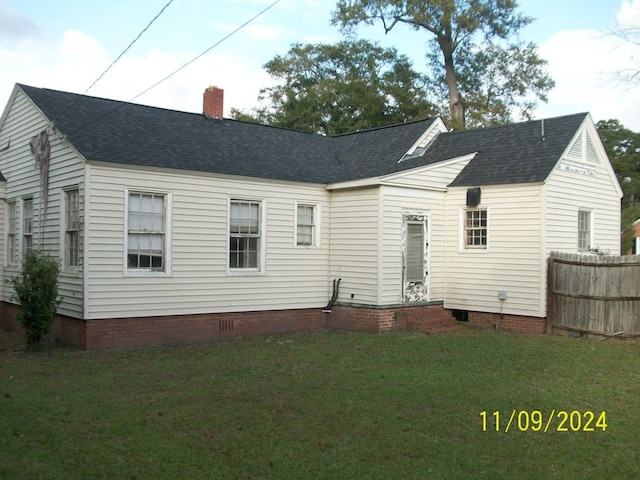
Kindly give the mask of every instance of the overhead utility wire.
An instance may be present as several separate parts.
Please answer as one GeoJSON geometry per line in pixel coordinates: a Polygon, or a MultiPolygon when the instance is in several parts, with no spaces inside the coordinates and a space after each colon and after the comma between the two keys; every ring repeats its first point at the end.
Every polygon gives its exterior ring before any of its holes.
{"type": "Polygon", "coordinates": [[[242,29],[251,23],[256,19],[276,5],[281,0],[276,0],[263,10],[228,34],[220,40],[192,59],[153,85],[131,99],[129,102],[131,102],[149,91],[159,85],[203,56],[242,29]]]}
{"type": "Polygon", "coordinates": [[[166,9],[174,0],[170,0],[151,21],[147,25],[127,47],[120,54],[102,74],[87,88],[83,94],[85,94],[103,77],[138,40],[147,30],[162,14],[166,9]]]}
{"type": "MultiPolygon", "coordinates": [[[[123,56],[139,39],[162,14],[169,6],[174,0],[169,0],[159,12],[130,43],[118,56],[93,82],[83,93],[85,96],[89,90],[94,87],[97,82],[101,80],[106,73],[120,60],[123,56]]],[[[75,101],[70,104],[63,112],[54,119],[54,123],[70,110],[80,99],[82,97],[78,97],[75,101]]]]}
{"type": "Polygon", "coordinates": [[[281,0],[276,0],[264,9],[218,41],[209,47],[201,53],[145,90],[135,96],[128,101],[124,103],[103,115],[71,132],[69,133],[71,134],[75,133],[95,123],[112,114],[121,108],[153,89],[200,58],[238,32],[279,3],[281,0]]]}

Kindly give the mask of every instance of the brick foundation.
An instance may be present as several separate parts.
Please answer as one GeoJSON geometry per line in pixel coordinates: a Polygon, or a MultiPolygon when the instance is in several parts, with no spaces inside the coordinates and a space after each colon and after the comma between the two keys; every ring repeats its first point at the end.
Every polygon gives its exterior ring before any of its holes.
{"type": "Polygon", "coordinates": [[[501,315],[496,313],[480,312],[469,311],[468,314],[468,321],[470,325],[489,328],[498,328],[501,330],[515,333],[544,334],[546,329],[546,319],[542,318],[526,316],[512,315],[504,314],[501,318],[501,315]]]}
{"type": "Polygon", "coordinates": [[[428,305],[385,307],[352,306],[342,305],[334,306],[328,316],[327,327],[353,331],[376,332],[382,332],[397,328],[432,333],[450,331],[456,328],[455,320],[448,311],[443,308],[442,304],[430,304],[428,305]]]}
{"type": "MultiPolygon", "coordinates": [[[[314,331],[326,328],[326,315],[319,309],[301,309],[297,310],[286,310],[206,314],[90,320],[81,320],[58,315],[49,339],[74,348],[93,350],[152,345],[194,343],[219,338],[234,336],[303,331],[314,331]]],[[[15,319],[18,309],[15,305],[3,304],[0,328],[11,330],[20,330],[20,326],[15,319]]]]}
{"type": "MultiPolygon", "coordinates": [[[[48,340],[57,342],[79,349],[94,350],[151,345],[192,343],[233,336],[320,330],[325,328],[369,332],[389,331],[395,328],[426,333],[438,333],[460,330],[460,325],[442,304],[435,303],[426,305],[382,307],[335,305],[329,313],[316,309],[275,310],[244,312],[91,320],[81,320],[59,315],[48,340]]],[[[498,325],[500,329],[511,332],[540,334],[545,333],[545,318],[505,315],[501,318],[499,314],[478,312],[468,312],[469,325],[492,328],[498,325]]],[[[14,305],[0,302],[0,328],[11,330],[21,330],[15,318],[19,309],[14,305]]]]}

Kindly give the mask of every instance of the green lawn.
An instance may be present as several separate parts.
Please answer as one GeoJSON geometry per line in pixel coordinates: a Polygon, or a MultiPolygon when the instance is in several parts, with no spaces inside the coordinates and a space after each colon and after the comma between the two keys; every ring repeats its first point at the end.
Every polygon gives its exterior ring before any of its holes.
{"type": "Polygon", "coordinates": [[[16,344],[16,335],[0,332],[0,479],[412,479],[543,479],[640,478],[640,344],[472,331],[431,336],[402,332],[384,334],[322,333],[248,337],[191,346],[159,347],[103,352],[87,352],[47,349],[38,353],[23,353],[16,344]],[[557,415],[546,425],[552,411],[578,412],[566,422],[557,415]],[[504,431],[513,410],[526,412],[515,415],[509,431],[504,431]],[[495,432],[495,411],[500,412],[500,432],[495,432]],[[487,412],[487,431],[483,431],[482,412],[487,412]],[[606,427],[597,419],[603,410],[606,414],[606,427]],[[596,416],[587,426],[589,413],[596,416]]]}

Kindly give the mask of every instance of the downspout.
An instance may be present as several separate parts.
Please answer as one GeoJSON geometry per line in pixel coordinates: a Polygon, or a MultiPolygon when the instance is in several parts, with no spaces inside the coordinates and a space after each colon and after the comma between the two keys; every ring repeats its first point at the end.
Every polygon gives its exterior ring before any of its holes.
{"type": "Polygon", "coordinates": [[[330,313],[332,307],[335,303],[337,299],[339,292],[339,286],[342,278],[338,278],[333,280],[333,291],[332,296],[327,305],[327,306],[322,309],[322,311],[326,313],[330,313]]]}

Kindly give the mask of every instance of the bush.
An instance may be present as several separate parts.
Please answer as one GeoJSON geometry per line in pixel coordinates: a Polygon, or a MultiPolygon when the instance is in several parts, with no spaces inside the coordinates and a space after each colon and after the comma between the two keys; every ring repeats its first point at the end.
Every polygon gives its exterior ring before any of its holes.
{"type": "Polygon", "coordinates": [[[24,329],[27,349],[32,349],[38,346],[43,337],[51,332],[56,315],[57,306],[62,301],[58,299],[58,281],[59,265],[55,259],[36,250],[25,252],[22,262],[22,272],[9,280],[15,291],[15,296],[21,308],[17,318],[24,329]]]}

